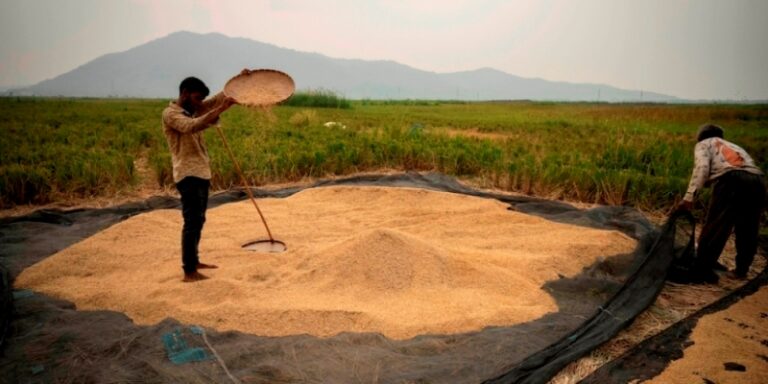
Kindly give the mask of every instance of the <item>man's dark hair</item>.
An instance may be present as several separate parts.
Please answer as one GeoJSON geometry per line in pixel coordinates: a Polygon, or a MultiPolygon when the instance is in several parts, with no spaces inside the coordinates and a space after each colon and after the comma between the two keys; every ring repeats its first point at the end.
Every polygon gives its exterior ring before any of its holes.
{"type": "Polygon", "coordinates": [[[181,83],[179,87],[179,92],[180,94],[186,90],[191,93],[197,92],[201,93],[204,97],[208,96],[209,92],[208,87],[204,83],[204,82],[199,79],[195,77],[186,77],[181,83]]]}
{"type": "Polygon", "coordinates": [[[697,136],[697,141],[701,141],[709,138],[716,137],[723,138],[724,131],[720,126],[712,124],[706,123],[708,124],[700,125],[697,136]]]}

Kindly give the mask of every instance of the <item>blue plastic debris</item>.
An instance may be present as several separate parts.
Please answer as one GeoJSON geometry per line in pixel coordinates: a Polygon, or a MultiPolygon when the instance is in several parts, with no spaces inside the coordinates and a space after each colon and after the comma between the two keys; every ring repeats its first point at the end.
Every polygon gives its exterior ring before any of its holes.
{"type": "Polygon", "coordinates": [[[163,334],[162,339],[166,349],[166,351],[171,362],[178,365],[193,362],[203,361],[211,359],[211,357],[203,348],[197,347],[190,347],[183,337],[181,330],[178,328],[173,331],[174,332],[163,334]]]}
{"type": "Polygon", "coordinates": [[[192,362],[196,362],[209,360],[211,357],[207,354],[205,350],[199,347],[194,348],[189,348],[184,350],[180,352],[169,355],[169,358],[174,364],[179,365],[192,362]]]}

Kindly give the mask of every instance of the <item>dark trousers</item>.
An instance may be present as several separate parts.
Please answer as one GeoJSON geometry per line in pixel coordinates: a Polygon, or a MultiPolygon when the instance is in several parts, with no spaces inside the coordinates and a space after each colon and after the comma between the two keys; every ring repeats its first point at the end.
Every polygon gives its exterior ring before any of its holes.
{"type": "Polygon", "coordinates": [[[718,259],[732,231],[735,233],[736,248],[737,252],[736,261],[736,272],[744,274],[749,270],[757,250],[757,241],[759,230],[760,218],[765,205],[766,189],[762,176],[743,171],[731,171],[716,179],[705,223],[700,234],[697,255],[697,263],[700,268],[706,269],[711,268],[718,259]]]}
{"type": "Polygon", "coordinates": [[[190,176],[181,180],[176,186],[181,195],[182,209],[182,213],[184,221],[181,237],[182,258],[184,273],[190,273],[195,272],[199,263],[198,252],[198,246],[201,236],[201,231],[206,220],[205,215],[208,201],[210,181],[208,180],[190,176]]]}

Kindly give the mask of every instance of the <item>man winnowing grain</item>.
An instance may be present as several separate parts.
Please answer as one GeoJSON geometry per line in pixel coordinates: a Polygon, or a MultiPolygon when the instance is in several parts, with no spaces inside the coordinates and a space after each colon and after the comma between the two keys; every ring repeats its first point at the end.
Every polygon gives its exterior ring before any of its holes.
{"type": "Polygon", "coordinates": [[[181,196],[182,214],[184,221],[181,236],[182,259],[184,274],[183,282],[192,282],[209,278],[198,272],[198,269],[218,267],[214,265],[201,263],[198,256],[198,247],[205,218],[211,175],[208,152],[204,142],[203,131],[217,123],[220,115],[234,104],[234,100],[226,96],[221,92],[205,101],[210,91],[202,81],[194,77],[188,77],[182,81],[179,87],[179,96],[166,107],[162,114],[163,127],[172,157],[173,179],[181,196]]]}

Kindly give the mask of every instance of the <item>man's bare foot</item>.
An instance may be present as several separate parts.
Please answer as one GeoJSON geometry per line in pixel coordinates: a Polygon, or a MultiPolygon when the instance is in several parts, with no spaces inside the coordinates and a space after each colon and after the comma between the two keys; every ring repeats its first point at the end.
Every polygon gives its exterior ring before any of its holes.
{"type": "Polygon", "coordinates": [[[184,277],[183,282],[194,282],[204,280],[210,278],[196,271],[189,273],[185,273],[184,277]]]}
{"type": "Polygon", "coordinates": [[[218,267],[217,265],[201,263],[198,263],[197,266],[198,269],[217,269],[218,267]]]}

